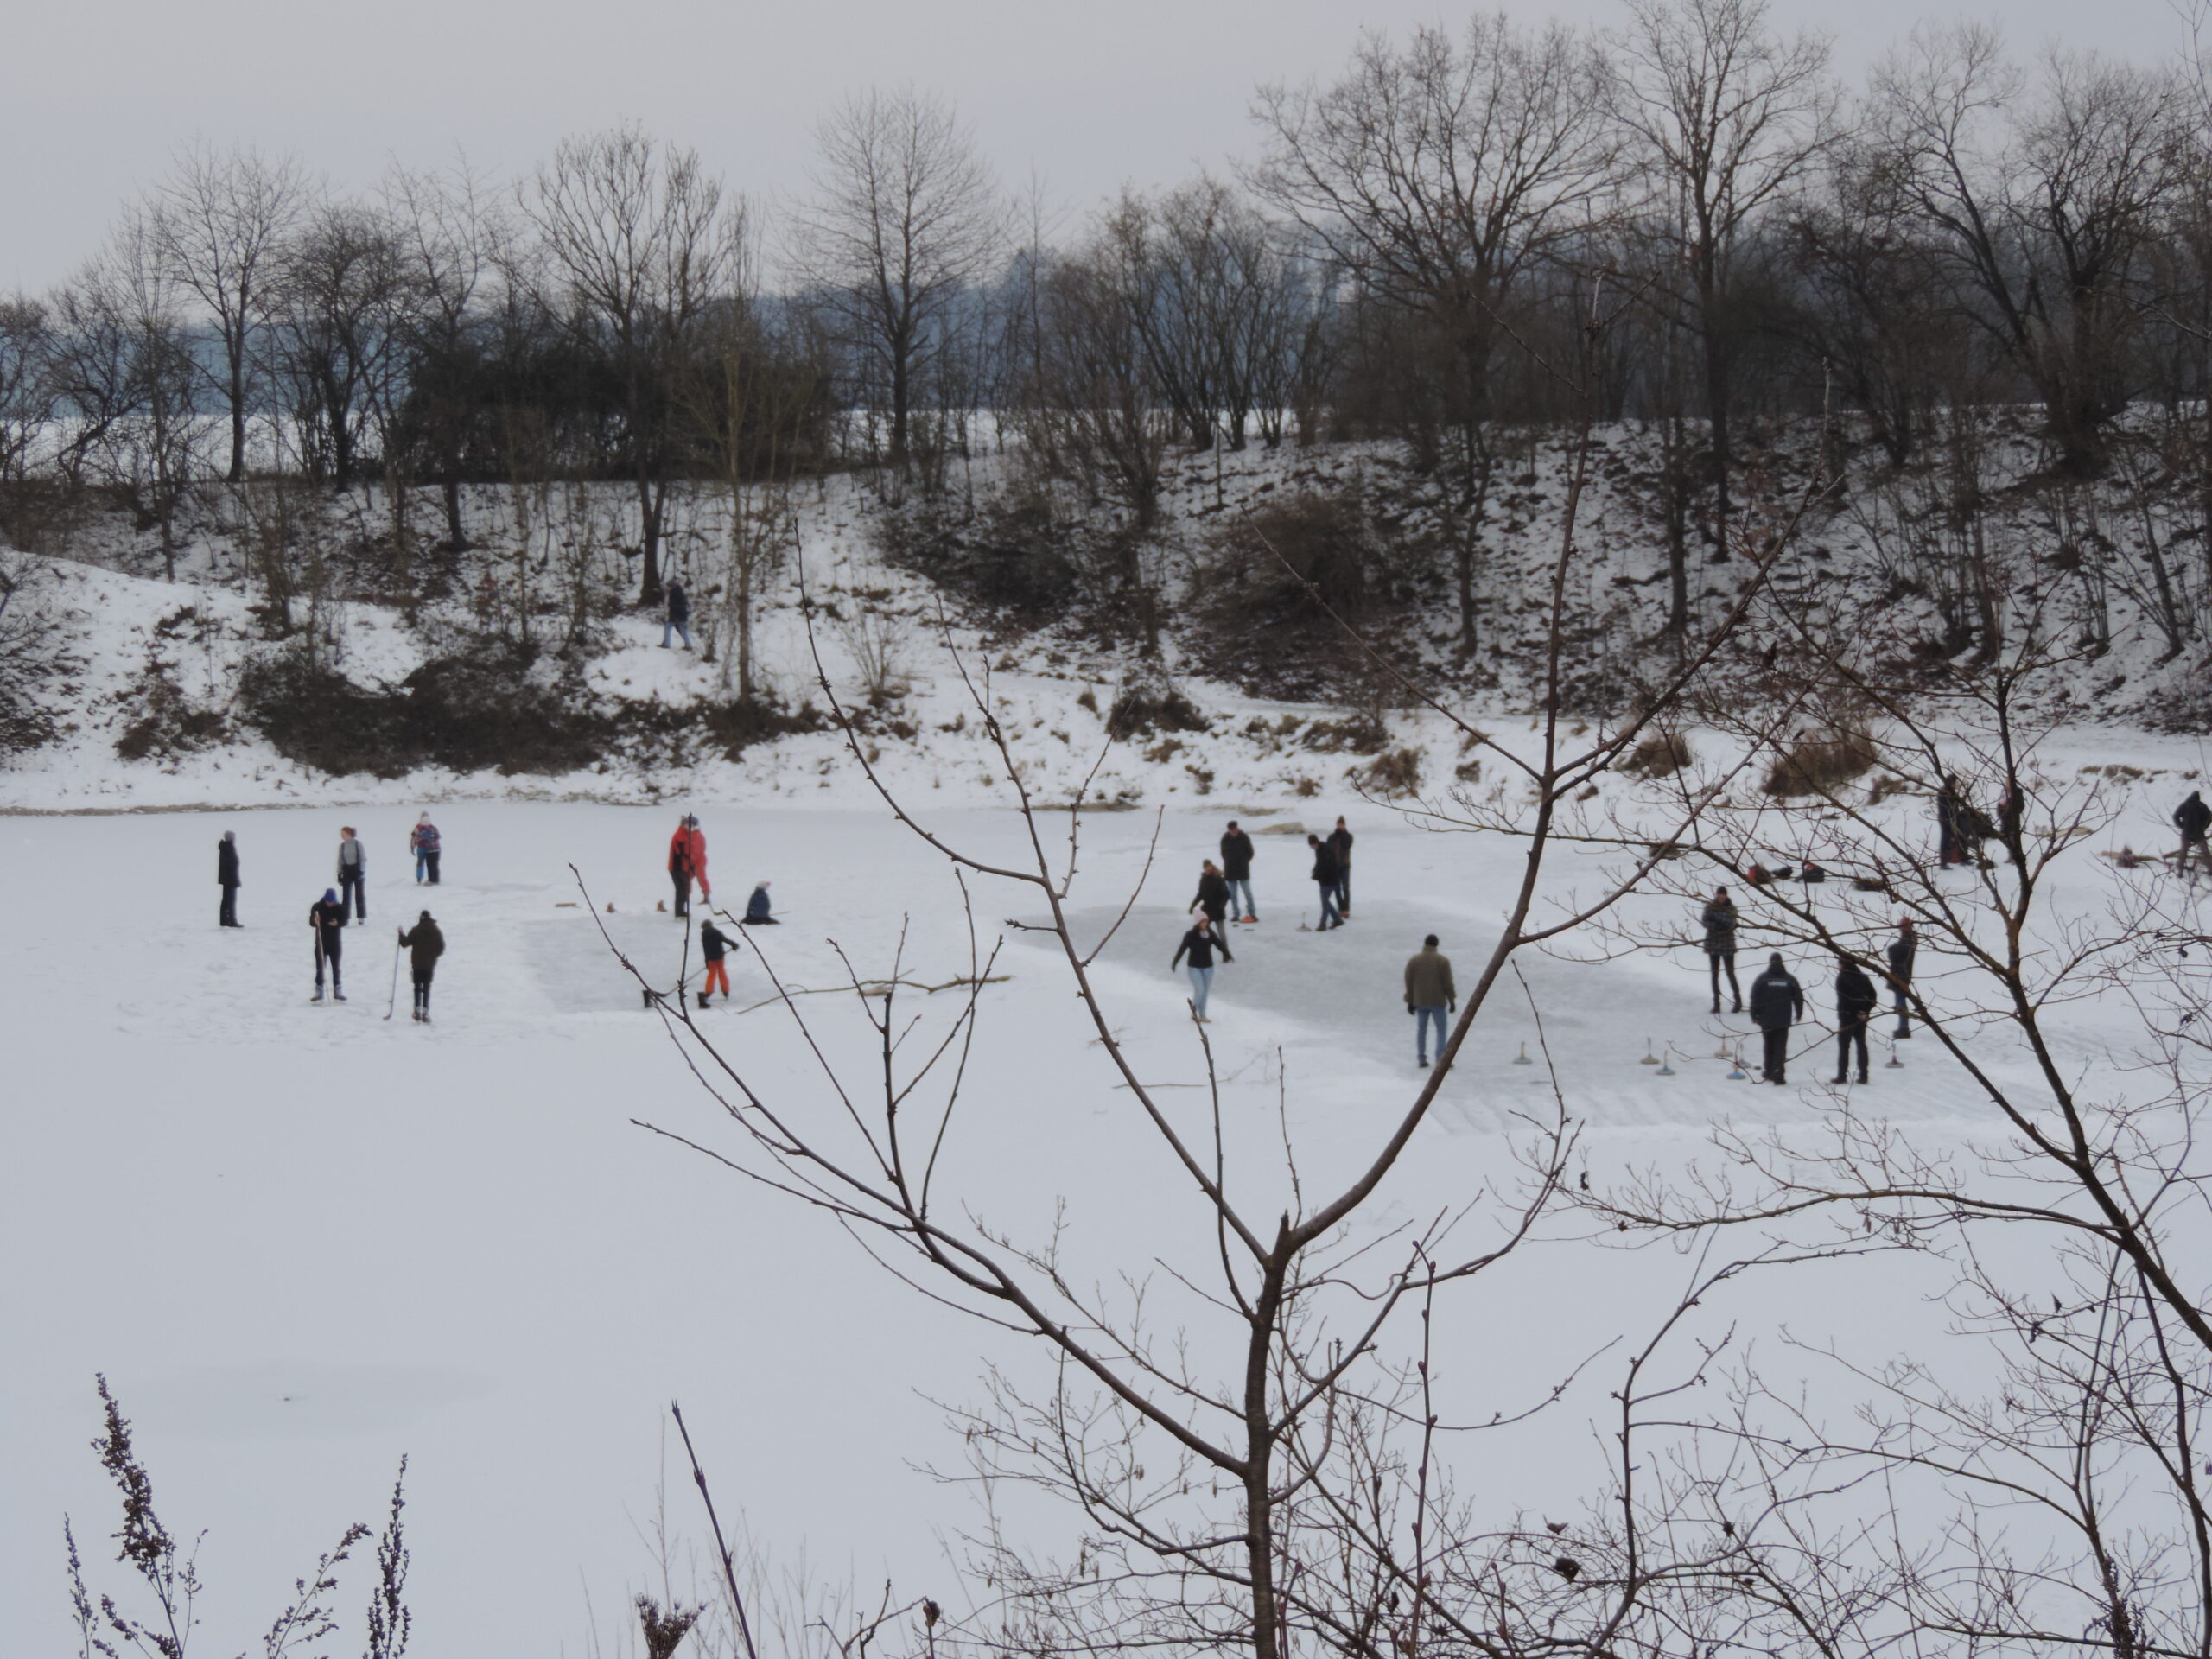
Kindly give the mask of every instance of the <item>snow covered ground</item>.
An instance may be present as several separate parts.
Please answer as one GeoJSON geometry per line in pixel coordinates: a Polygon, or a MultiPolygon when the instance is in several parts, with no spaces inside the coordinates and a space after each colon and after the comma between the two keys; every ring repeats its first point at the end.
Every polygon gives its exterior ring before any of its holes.
{"type": "MultiPolygon", "coordinates": [[[[400,1455],[409,1455],[417,1650],[494,1656],[597,1652],[635,1589],[658,1583],[648,1534],[668,1462],[665,1404],[681,1400],[722,1496],[779,1561],[958,1602],[949,1562],[971,1500],[925,1471],[962,1467],[940,1405],[973,1401],[986,1367],[1033,1364],[1034,1351],[927,1302],[874,1267],[831,1224],[633,1125],[640,1118],[710,1142],[726,1128],[607,950],[580,893],[648,975],[673,976],[683,931],[654,907],[678,807],[701,813],[721,902],[771,877],[785,923],[765,939],[786,983],[836,984],[836,940],[864,974],[885,971],[903,925],[909,976],[935,982],[967,970],[960,893],[942,857],[842,785],[833,805],[709,797],[648,808],[576,802],[440,803],[445,883],[416,890],[403,852],[414,804],[0,818],[10,948],[0,958],[7,1044],[0,1176],[0,1652],[59,1653],[67,1641],[60,1523],[73,1515],[96,1586],[111,1586],[112,1501],[90,1450],[102,1372],[134,1419],[170,1527],[199,1533],[211,1645],[243,1647],[346,1521],[377,1518],[400,1455]],[[356,823],[370,849],[372,922],[350,936],[346,1005],[310,1006],[305,906],[327,885],[340,823],[356,823]],[[431,1028],[385,1019],[397,924],[429,903],[448,937],[431,1028]],[[244,855],[243,931],[214,927],[213,842],[234,829],[244,855]]],[[[1196,1084],[1199,1054],[1169,962],[1198,867],[1232,812],[1258,830],[1261,915],[1216,982],[1212,1035],[1236,1132],[1269,1133],[1279,1097],[1306,1168],[1322,1179],[1357,1166],[1416,1084],[1398,968],[1429,930],[1469,974],[1492,938],[1521,849],[1497,837],[1426,833],[1373,806],[1280,795],[1171,810],[1140,904],[1104,957],[1099,983],[1147,1082],[1196,1084]],[[1359,835],[1351,925],[1314,935],[1301,840],[1263,832],[1341,811],[1359,835]]],[[[992,1221],[1028,1230],[1063,1201],[1088,1262],[1146,1273],[1188,1210],[1084,1025],[1057,959],[1014,932],[983,1001],[982,1041],[951,1164],[961,1196],[992,1221]]],[[[1745,1025],[1705,1016],[1701,962],[1688,952],[1604,963],[1528,957],[1528,988],[1595,1169],[1692,1157],[1713,1120],[1800,1122],[1817,1101],[1828,1051],[1807,1053],[1786,1091],[1731,1082],[1715,1049],[1745,1025]],[[1673,1056],[1673,1077],[1638,1063],[1650,1043],[1673,1056]]],[[[1577,1242],[1570,1227],[1446,1306],[1437,1370],[1456,1421],[1515,1409],[1681,1289],[1684,1262],[1577,1242]]],[[[1497,997],[1415,1148],[1363,1228],[1395,1226],[1510,1179],[1515,1117],[1548,1106],[1528,998],[1497,997]]],[[[1876,1357],[1935,1340],[1943,1324],[1900,1262],[1808,1269],[1782,1302],[1713,1310],[1876,1357]]],[[[1554,1414],[1471,1451],[1462,1484],[1498,1504],[1574,1502],[1610,1373],[1595,1367],[1554,1414]]],[[[702,1016],[779,1099],[820,1101],[821,1083],[783,1013],[749,952],[734,962],[735,1005],[702,1016]]],[[[1972,1126],[1970,1095],[1926,1044],[1869,1085],[1866,1103],[1940,1142],[1972,1126]]],[[[1153,816],[1086,815],[1081,921],[1101,930],[1144,866],[1153,816]]],[[[928,821],[962,845],[1002,858],[1019,852],[1019,819],[963,791],[928,821]]],[[[868,1033],[841,997],[804,1004],[838,1064],[865,1084],[868,1033]]],[[[1036,907],[1031,894],[982,881],[976,908],[988,938],[1036,907]]],[[[2082,1004],[2067,1029],[2086,1062],[2119,1031],[2113,1012],[2082,1004]]],[[[2198,766],[2194,744],[2142,739],[2125,752],[2139,764],[2198,766]]],[[[2167,807],[2147,796],[2112,834],[2149,844],[2167,807]]],[[[671,1530],[696,1538],[687,1482],[668,1478],[671,1530]]],[[[2073,868],[2085,903],[2111,868],[2085,855],[2073,868]]],[[[2062,759],[2111,759],[2111,740],[2091,734],[2062,759]]],[[[1560,885],[1592,874],[1565,854],[1560,885]]]]}

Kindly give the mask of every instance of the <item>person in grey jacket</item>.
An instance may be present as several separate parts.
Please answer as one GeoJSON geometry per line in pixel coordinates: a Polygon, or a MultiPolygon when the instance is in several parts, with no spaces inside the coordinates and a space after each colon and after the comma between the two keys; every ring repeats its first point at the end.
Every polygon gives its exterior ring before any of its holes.
{"type": "Polygon", "coordinates": [[[1427,1037],[1433,1023],[1437,1058],[1441,1060],[1446,1037],[1446,1014],[1456,1009],[1456,986],[1450,958],[1440,952],[1439,937],[1431,933],[1425,938],[1422,949],[1407,961],[1403,974],[1405,1001],[1409,1013],[1416,1019],[1417,1066],[1429,1066],[1427,1037]]]}
{"type": "Polygon", "coordinates": [[[351,913],[362,921],[366,919],[365,891],[365,848],[351,825],[341,830],[341,841],[337,853],[336,871],[340,908],[351,907],[351,913]]]}

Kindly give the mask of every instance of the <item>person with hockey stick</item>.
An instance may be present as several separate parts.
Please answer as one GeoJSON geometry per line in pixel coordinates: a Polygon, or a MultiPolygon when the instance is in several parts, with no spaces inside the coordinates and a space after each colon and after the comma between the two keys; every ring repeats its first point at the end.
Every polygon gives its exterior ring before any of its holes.
{"type": "Polygon", "coordinates": [[[1912,1034],[1910,1020],[1911,988],[1917,944],[1917,938],[1913,918],[1908,916],[1899,920],[1897,936],[1887,947],[1885,955],[1890,981],[1893,989],[1896,1024],[1893,1037],[1909,1039],[1912,1034]]]}
{"type": "Polygon", "coordinates": [[[711,901],[711,888],[707,876],[705,841],[696,815],[687,815],[680,820],[678,828],[671,837],[667,867],[675,893],[674,915],[681,918],[689,916],[692,880],[696,880],[702,896],[711,901]]]}
{"type": "Polygon", "coordinates": [[[342,950],[342,931],[347,923],[346,910],[340,901],[336,889],[331,888],[309,909],[308,922],[314,938],[315,973],[313,1001],[319,1003],[324,1000],[324,973],[327,965],[332,998],[339,1002],[346,1001],[340,982],[342,950]]]}
{"type": "Polygon", "coordinates": [[[696,1006],[702,1010],[708,1007],[709,995],[718,989],[727,1001],[731,994],[725,959],[734,942],[710,918],[699,935],[705,965],[702,981],[696,996],[696,1006]]]}
{"type": "Polygon", "coordinates": [[[428,909],[422,911],[415,928],[397,933],[397,943],[410,952],[413,998],[412,1019],[416,1022],[429,1024],[430,992],[435,965],[445,947],[442,930],[428,909]]]}

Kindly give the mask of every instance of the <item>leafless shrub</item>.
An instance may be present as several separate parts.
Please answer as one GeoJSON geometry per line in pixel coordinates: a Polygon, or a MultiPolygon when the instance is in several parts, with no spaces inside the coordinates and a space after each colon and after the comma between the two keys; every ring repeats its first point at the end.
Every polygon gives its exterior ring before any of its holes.
{"type": "Polygon", "coordinates": [[[1769,796],[1789,798],[1814,795],[1826,796],[1871,770],[1879,759],[1872,741],[1864,731],[1843,729],[1791,740],[1769,770],[1764,787],[1769,796]]]}
{"type": "Polygon", "coordinates": [[[1660,779],[1672,775],[1693,764],[1693,756],[1687,737],[1678,733],[1656,734],[1640,741],[1622,765],[1621,770],[1630,776],[1660,779]]]}

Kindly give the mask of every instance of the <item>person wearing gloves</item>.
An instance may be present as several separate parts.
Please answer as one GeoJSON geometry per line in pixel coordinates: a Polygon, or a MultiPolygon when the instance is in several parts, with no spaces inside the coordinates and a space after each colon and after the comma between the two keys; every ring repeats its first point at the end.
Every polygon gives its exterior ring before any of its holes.
{"type": "Polygon", "coordinates": [[[765,880],[757,883],[748,899],[744,921],[745,925],[778,925],[777,918],[771,913],[770,883],[765,880]]]}
{"type": "Polygon", "coordinates": [[[702,985],[696,997],[696,1006],[702,1010],[708,1007],[709,995],[717,991],[724,996],[726,1003],[731,993],[725,959],[734,943],[710,918],[700,932],[700,938],[705,965],[702,985]]]}
{"type": "Polygon", "coordinates": [[[358,919],[366,920],[365,890],[365,849],[352,826],[342,827],[336,862],[337,889],[342,904],[349,904],[358,919]]]}
{"type": "Polygon", "coordinates": [[[428,909],[422,911],[415,928],[398,932],[397,943],[410,951],[411,980],[413,993],[412,1019],[417,1023],[429,1023],[430,989],[435,965],[445,947],[442,931],[428,909]]]}
{"type": "Polygon", "coordinates": [[[419,815],[417,823],[411,831],[409,844],[416,861],[416,879],[417,885],[438,885],[440,880],[440,862],[441,843],[439,831],[426,811],[419,815]]]}
{"type": "Polygon", "coordinates": [[[1210,989],[1215,970],[1214,952],[1218,951],[1224,962],[1234,960],[1224,938],[1214,935],[1210,919],[1202,913],[1196,917],[1192,926],[1185,934],[1171,963],[1171,971],[1188,957],[1188,972],[1192,989],[1192,1003],[1197,1020],[1205,1023],[1210,989]]]}
{"type": "Polygon", "coordinates": [[[711,888],[707,876],[706,846],[696,814],[683,817],[671,840],[667,867],[675,892],[675,913],[678,918],[689,916],[691,884],[696,878],[702,896],[711,901],[711,888]]]}
{"type": "Polygon", "coordinates": [[[321,899],[311,906],[308,920],[314,938],[315,974],[313,1001],[320,1003],[324,998],[324,972],[327,965],[332,997],[337,1001],[346,1001],[340,982],[343,930],[346,925],[346,912],[335,888],[327,890],[321,899]]]}
{"type": "Polygon", "coordinates": [[[1456,988],[1451,960],[1440,952],[1438,935],[1427,935],[1421,949],[1407,961],[1403,973],[1405,1001],[1409,1014],[1416,1019],[1417,1065],[1424,1069],[1429,1066],[1427,1038],[1433,1023],[1436,1053],[1440,1061],[1446,1041],[1446,1011],[1456,1011],[1456,988]]]}

